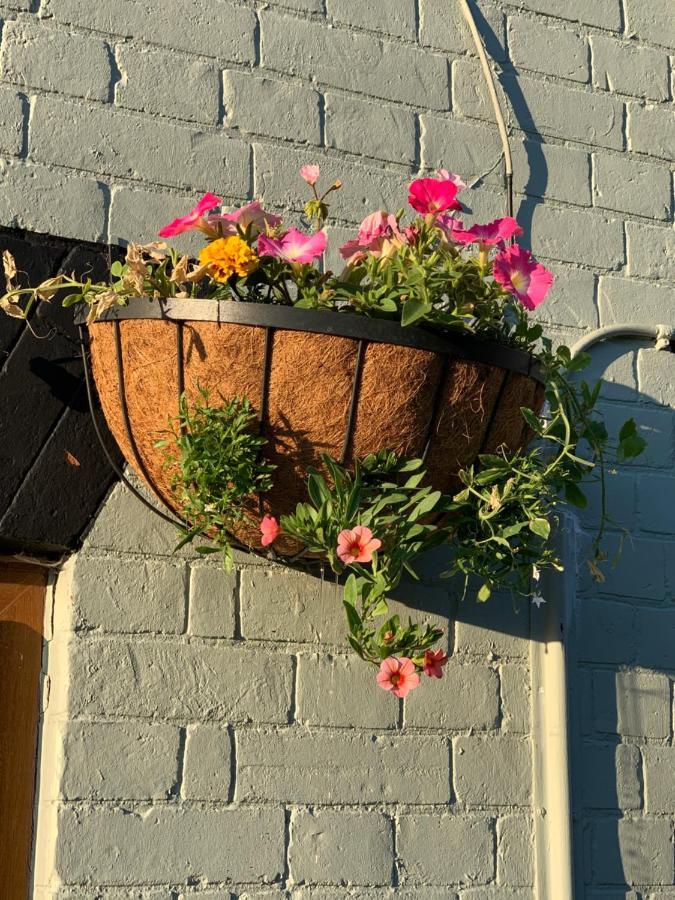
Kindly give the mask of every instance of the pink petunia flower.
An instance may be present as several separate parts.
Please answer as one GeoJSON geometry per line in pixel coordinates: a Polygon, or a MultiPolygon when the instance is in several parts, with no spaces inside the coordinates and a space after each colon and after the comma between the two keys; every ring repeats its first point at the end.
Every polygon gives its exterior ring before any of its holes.
{"type": "Polygon", "coordinates": [[[258,252],[260,256],[268,256],[280,258],[289,263],[310,263],[324,253],[327,242],[327,235],[323,230],[307,236],[293,227],[278,238],[272,238],[262,234],[258,239],[258,252]]]}
{"type": "Polygon", "coordinates": [[[495,258],[493,262],[493,276],[495,281],[503,286],[506,290],[515,295],[526,308],[532,310],[543,302],[553,282],[553,274],[534,259],[528,250],[515,244],[501,251],[495,258]]]}
{"type": "Polygon", "coordinates": [[[338,534],[337,555],[346,566],[354,562],[365,563],[371,562],[373,553],[381,547],[381,541],[373,536],[371,530],[364,526],[358,525],[351,529],[345,529],[338,534]]]}
{"type": "Polygon", "coordinates": [[[399,698],[403,698],[420,683],[420,677],[415,669],[414,663],[408,657],[388,657],[381,663],[379,671],[376,677],[377,684],[383,689],[390,692],[399,698]]]}
{"type": "Polygon", "coordinates": [[[457,243],[464,245],[472,243],[478,243],[485,246],[497,245],[515,236],[521,235],[523,231],[514,218],[507,216],[483,225],[474,225],[465,230],[459,223],[452,229],[452,239],[457,243]]]}
{"type": "Polygon", "coordinates": [[[208,217],[208,224],[217,228],[223,236],[236,235],[239,229],[244,231],[251,226],[252,234],[258,234],[280,225],[282,221],[281,217],[265,211],[259,201],[254,201],[231,213],[224,213],[220,215],[208,217]]]}
{"type": "Polygon", "coordinates": [[[314,186],[318,180],[320,175],[320,166],[308,164],[301,167],[300,171],[300,175],[310,186],[314,186]]]}
{"type": "Polygon", "coordinates": [[[423,667],[425,674],[430,677],[441,678],[443,673],[442,668],[448,663],[448,657],[441,648],[435,651],[431,650],[425,650],[423,667]]]}
{"type": "Polygon", "coordinates": [[[262,546],[268,546],[274,542],[278,535],[280,530],[280,526],[275,518],[266,514],[260,522],[260,530],[262,535],[261,542],[262,546]]]}
{"type": "Polygon", "coordinates": [[[347,242],[339,250],[343,258],[352,262],[356,261],[354,257],[361,258],[364,252],[369,252],[377,256],[387,254],[393,246],[400,245],[405,242],[405,236],[400,230],[395,216],[382,211],[378,211],[369,215],[362,221],[357,238],[347,242]]]}
{"type": "Polygon", "coordinates": [[[216,207],[221,203],[221,199],[213,194],[207,192],[187,215],[175,219],[170,223],[162,228],[159,232],[159,237],[173,237],[180,234],[195,228],[204,228],[206,223],[203,217],[204,213],[216,207]]]}
{"type": "Polygon", "coordinates": [[[449,171],[443,168],[438,168],[435,173],[436,179],[443,181],[449,181],[455,185],[460,190],[465,189],[467,185],[457,174],[449,172],[449,171]]]}
{"type": "Polygon", "coordinates": [[[416,211],[424,215],[433,215],[451,209],[460,210],[461,206],[456,198],[459,189],[451,180],[440,180],[433,178],[423,178],[412,181],[409,187],[408,202],[416,211]]]}

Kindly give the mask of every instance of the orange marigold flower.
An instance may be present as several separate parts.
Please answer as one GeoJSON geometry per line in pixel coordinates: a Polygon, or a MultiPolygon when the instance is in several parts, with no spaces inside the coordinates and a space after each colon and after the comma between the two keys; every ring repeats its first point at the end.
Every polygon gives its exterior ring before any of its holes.
{"type": "Polygon", "coordinates": [[[226,283],[235,274],[242,277],[250,273],[258,266],[259,258],[253,249],[243,240],[236,235],[215,240],[204,247],[201,251],[199,257],[200,264],[209,266],[210,273],[216,282],[226,283]]]}

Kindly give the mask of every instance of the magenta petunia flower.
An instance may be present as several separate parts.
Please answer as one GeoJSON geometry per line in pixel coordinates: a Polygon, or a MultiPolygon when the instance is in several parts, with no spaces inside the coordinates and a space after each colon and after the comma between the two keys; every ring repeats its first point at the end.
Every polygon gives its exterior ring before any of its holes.
{"type": "Polygon", "coordinates": [[[185,216],[177,218],[159,231],[159,237],[172,237],[193,229],[206,225],[206,223],[203,218],[204,213],[216,207],[221,203],[221,199],[213,194],[207,192],[199,201],[191,211],[185,216]]]}
{"type": "Polygon", "coordinates": [[[395,216],[382,211],[378,211],[369,215],[362,221],[357,238],[347,242],[339,250],[344,259],[354,262],[355,254],[358,258],[366,251],[379,256],[385,248],[385,243],[403,243],[405,239],[400,230],[395,216]]]}
{"type": "Polygon", "coordinates": [[[224,213],[220,215],[208,217],[208,224],[219,228],[219,232],[224,236],[238,234],[238,229],[245,230],[251,226],[252,234],[258,234],[280,225],[282,221],[281,217],[265,211],[259,201],[254,201],[231,213],[224,213]]]}
{"type": "Polygon", "coordinates": [[[320,175],[320,167],[317,165],[308,164],[301,167],[300,171],[300,175],[310,186],[314,186],[318,180],[320,175]]]}
{"type": "Polygon", "coordinates": [[[474,225],[464,230],[460,223],[452,227],[452,238],[456,243],[467,245],[471,243],[478,243],[484,245],[496,245],[523,233],[522,229],[513,217],[505,216],[484,225],[474,225]]]}
{"type": "Polygon", "coordinates": [[[534,259],[528,250],[515,244],[502,250],[495,258],[493,262],[493,274],[494,280],[519,299],[526,308],[532,310],[543,302],[553,282],[553,274],[534,259]]]}
{"type": "Polygon", "coordinates": [[[380,548],[382,541],[373,537],[372,532],[368,527],[358,525],[351,529],[345,529],[338,534],[337,555],[346,566],[354,562],[365,563],[370,563],[374,552],[380,548]]]}
{"type": "Polygon", "coordinates": [[[439,180],[435,178],[424,178],[413,181],[409,186],[408,202],[416,211],[424,215],[441,213],[449,209],[460,210],[461,206],[456,198],[459,189],[451,180],[439,180]]]}
{"type": "Polygon", "coordinates": [[[448,662],[448,657],[441,648],[435,651],[431,650],[426,650],[424,655],[423,670],[428,677],[442,678],[443,668],[448,662]]]}
{"type": "Polygon", "coordinates": [[[420,683],[420,677],[415,669],[414,663],[408,657],[388,657],[381,663],[379,671],[376,677],[377,684],[383,689],[390,692],[398,698],[403,698],[420,683]]]}
{"type": "Polygon", "coordinates": [[[260,523],[260,530],[262,535],[261,540],[262,546],[268,546],[273,543],[279,534],[280,528],[276,518],[268,515],[265,515],[260,523]]]}
{"type": "Polygon", "coordinates": [[[260,256],[276,257],[290,263],[310,263],[324,253],[327,242],[327,235],[323,230],[307,236],[293,227],[278,238],[272,238],[261,234],[258,240],[258,252],[260,256]]]}

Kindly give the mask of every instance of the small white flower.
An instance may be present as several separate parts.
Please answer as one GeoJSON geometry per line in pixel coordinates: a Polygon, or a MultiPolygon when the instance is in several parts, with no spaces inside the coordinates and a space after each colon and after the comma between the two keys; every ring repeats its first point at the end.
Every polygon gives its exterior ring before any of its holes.
{"type": "Polygon", "coordinates": [[[532,604],[537,606],[538,610],[541,606],[541,605],[546,603],[546,602],[542,595],[537,593],[532,596],[532,604]]]}
{"type": "Polygon", "coordinates": [[[540,574],[541,574],[539,569],[536,565],[532,565],[532,579],[537,583],[540,579],[540,574]]]}

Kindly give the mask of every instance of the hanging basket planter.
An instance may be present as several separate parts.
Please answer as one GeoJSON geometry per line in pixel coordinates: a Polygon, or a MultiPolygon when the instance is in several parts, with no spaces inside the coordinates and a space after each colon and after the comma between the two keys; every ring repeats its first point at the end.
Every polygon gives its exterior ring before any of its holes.
{"type": "MultiPolygon", "coordinates": [[[[164,454],[154,445],[177,415],[179,394],[195,399],[201,386],[222,401],[245,396],[251,399],[267,442],[265,457],[275,466],[274,485],[264,498],[263,509],[279,515],[292,512],[305,498],[308,468],[320,468],[322,452],[344,462],[386,449],[400,456],[424,458],[433,487],[446,493],[458,487],[457,473],[483,453],[520,449],[531,438],[520,407],[540,411],[544,392],[538,367],[529,353],[467,335],[444,336],[398,323],[340,313],[217,300],[153,300],[134,297],[126,307],[113,307],[89,327],[93,374],[105,417],[112,433],[130,465],[167,507],[180,516],[181,508],[172,491],[164,454]]],[[[260,530],[244,526],[235,537],[253,549],[260,549],[260,530]]],[[[297,543],[281,539],[275,547],[280,554],[298,552],[297,543]]]]}

